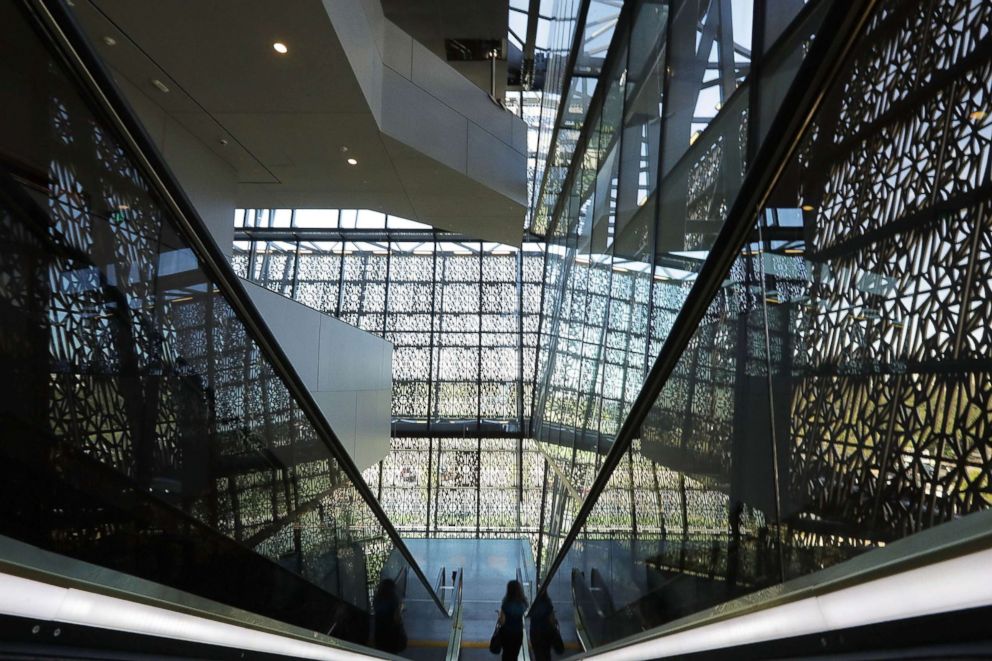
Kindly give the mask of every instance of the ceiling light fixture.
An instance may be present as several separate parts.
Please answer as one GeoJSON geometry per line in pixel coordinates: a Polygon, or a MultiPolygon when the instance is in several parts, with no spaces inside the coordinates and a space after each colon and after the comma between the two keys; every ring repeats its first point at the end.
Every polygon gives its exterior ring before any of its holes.
{"type": "Polygon", "coordinates": [[[814,206],[809,204],[805,204],[800,208],[804,211],[809,212],[815,210],[814,206]]]}
{"type": "Polygon", "coordinates": [[[152,79],[151,81],[152,85],[156,87],[160,91],[164,93],[170,93],[170,88],[164,84],[161,80],[157,79],[152,79]]]}
{"type": "Polygon", "coordinates": [[[288,47],[283,43],[278,41],[273,43],[273,49],[277,52],[281,54],[286,54],[288,51],[288,47]]]}
{"type": "Polygon", "coordinates": [[[347,161],[348,164],[353,166],[356,165],[357,165],[358,161],[354,158],[348,158],[347,161]]]}
{"type": "Polygon", "coordinates": [[[110,36],[104,36],[103,41],[108,47],[112,47],[116,45],[117,43],[116,39],[110,36]]]}

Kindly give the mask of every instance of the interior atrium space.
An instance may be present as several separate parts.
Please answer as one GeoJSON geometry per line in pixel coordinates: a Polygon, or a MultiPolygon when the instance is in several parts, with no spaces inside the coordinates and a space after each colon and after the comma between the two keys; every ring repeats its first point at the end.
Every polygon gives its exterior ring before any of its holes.
{"type": "Polygon", "coordinates": [[[663,659],[956,659],[992,657],[992,114],[992,2],[985,0],[156,0],[7,0],[0,3],[0,614],[0,659],[663,659]]]}

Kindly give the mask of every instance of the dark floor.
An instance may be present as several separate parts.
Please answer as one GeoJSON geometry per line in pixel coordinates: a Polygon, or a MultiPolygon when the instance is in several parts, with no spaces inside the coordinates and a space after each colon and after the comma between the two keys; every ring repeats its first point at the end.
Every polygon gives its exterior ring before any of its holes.
{"type": "MultiPolygon", "coordinates": [[[[434,581],[443,566],[449,578],[452,570],[464,569],[462,659],[466,661],[499,658],[488,652],[488,642],[493,632],[499,607],[508,581],[516,578],[516,568],[521,567],[526,581],[534,576],[534,561],[528,542],[523,540],[426,539],[409,539],[404,541],[430,581],[434,581]]],[[[404,618],[410,644],[403,656],[421,661],[444,658],[446,642],[450,634],[452,621],[438,612],[421,588],[411,581],[408,588],[404,618]]],[[[573,648],[576,641],[569,583],[567,579],[553,581],[551,594],[566,645],[573,648]]],[[[568,572],[562,571],[559,576],[567,576],[568,572]]]]}

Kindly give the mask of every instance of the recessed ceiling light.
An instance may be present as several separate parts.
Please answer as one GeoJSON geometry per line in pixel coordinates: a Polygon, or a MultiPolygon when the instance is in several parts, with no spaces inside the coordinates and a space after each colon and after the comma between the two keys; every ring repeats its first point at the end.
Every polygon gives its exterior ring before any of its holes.
{"type": "Polygon", "coordinates": [[[804,211],[808,211],[807,212],[815,210],[814,206],[809,204],[805,204],[800,208],[804,211]]]}
{"type": "Polygon", "coordinates": [[[105,36],[104,38],[103,36],[103,41],[107,46],[112,47],[116,45],[117,43],[116,39],[110,36],[105,36]]]}
{"type": "Polygon", "coordinates": [[[348,164],[353,166],[356,165],[357,165],[358,161],[354,158],[348,158],[347,161],[348,164]]]}
{"type": "Polygon", "coordinates": [[[288,47],[284,43],[280,42],[274,42],[273,45],[273,49],[277,52],[281,54],[286,54],[288,51],[288,47]]]}
{"type": "Polygon", "coordinates": [[[170,88],[166,85],[159,79],[152,79],[151,81],[152,85],[156,87],[159,90],[164,93],[170,93],[170,88]]]}

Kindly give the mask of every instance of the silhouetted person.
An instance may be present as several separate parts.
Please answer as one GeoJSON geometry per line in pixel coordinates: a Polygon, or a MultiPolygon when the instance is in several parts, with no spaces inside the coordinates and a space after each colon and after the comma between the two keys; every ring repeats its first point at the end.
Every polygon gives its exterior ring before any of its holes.
{"type": "Polygon", "coordinates": [[[514,579],[507,583],[506,593],[502,601],[499,617],[499,622],[501,626],[502,652],[501,661],[516,661],[522,644],[523,636],[523,617],[527,607],[527,601],[520,583],[514,579]]]}
{"type": "Polygon", "coordinates": [[[392,653],[397,653],[404,650],[408,644],[402,618],[402,604],[397,592],[395,581],[391,579],[382,579],[373,598],[374,616],[374,644],[377,649],[392,653]]]}
{"type": "Polygon", "coordinates": [[[551,651],[554,642],[560,642],[560,637],[554,612],[554,606],[545,591],[538,595],[530,611],[530,639],[534,654],[535,661],[549,661],[551,657],[551,651]]]}

